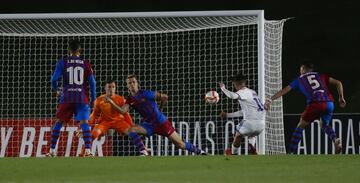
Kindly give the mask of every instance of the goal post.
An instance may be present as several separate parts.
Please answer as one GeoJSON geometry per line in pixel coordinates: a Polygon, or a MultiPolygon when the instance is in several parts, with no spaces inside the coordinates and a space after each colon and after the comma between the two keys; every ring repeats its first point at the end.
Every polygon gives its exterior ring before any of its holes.
{"type": "MultiPolygon", "coordinates": [[[[265,72],[265,68],[264,70],[265,65],[264,52],[265,54],[264,46],[265,48],[264,39],[264,33],[265,35],[264,28],[264,22],[265,24],[264,15],[264,11],[260,11],[258,15],[258,29],[257,27],[258,33],[258,82],[258,95],[262,102],[265,102],[265,76],[264,78],[265,72]]],[[[265,154],[265,138],[266,130],[264,130],[258,137],[258,150],[260,154],[265,154]]]]}
{"type": "MultiPolygon", "coordinates": [[[[160,91],[169,94],[169,103],[163,110],[173,123],[180,136],[212,154],[223,154],[225,149],[231,146],[232,136],[235,130],[235,125],[242,119],[221,119],[218,115],[221,111],[232,112],[241,109],[236,100],[230,100],[221,93],[219,103],[215,105],[205,104],[203,97],[208,90],[216,90],[220,93],[218,82],[222,81],[231,90],[230,77],[238,72],[248,76],[248,86],[258,92],[262,101],[282,87],[281,70],[282,29],[285,20],[273,21],[264,20],[264,10],[239,11],[206,11],[160,12],[98,13],[22,14],[0,14],[0,69],[1,73],[0,90],[0,126],[1,148],[0,157],[14,156],[27,157],[32,156],[43,157],[50,145],[50,129],[54,122],[57,100],[53,97],[49,82],[57,60],[66,55],[68,40],[79,39],[82,45],[84,58],[90,60],[94,70],[98,96],[103,92],[106,79],[116,79],[118,86],[117,91],[120,95],[127,96],[128,92],[124,84],[127,74],[137,74],[142,88],[160,91]]],[[[256,141],[259,154],[274,154],[285,153],[285,146],[283,129],[282,100],[277,100],[272,106],[266,117],[266,128],[256,141]]],[[[93,144],[93,151],[100,156],[117,156],[138,155],[134,145],[130,143],[127,137],[122,136],[111,130],[107,135],[93,144]]],[[[58,146],[59,156],[77,156],[83,144],[74,135],[78,125],[74,122],[63,126],[58,146]]],[[[166,139],[158,136],[144,139],[153,155],[183,155],[188,153],[177,149],[166,139]]],[[[247,139],[238,153],[247,155],[247,139]]],[[[140,117],[132,111],[134,122],[138,124],[140,117]]]]}

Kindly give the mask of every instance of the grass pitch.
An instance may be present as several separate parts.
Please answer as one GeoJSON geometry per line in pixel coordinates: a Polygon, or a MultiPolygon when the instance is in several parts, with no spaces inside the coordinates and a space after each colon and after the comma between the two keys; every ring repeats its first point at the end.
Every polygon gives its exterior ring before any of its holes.
{"type": "Polygon", "coordinates": [[[347,183],[360,182],[360,156],[356,155],[278,155],[274,156],[204,156],[160,157],[130,157],[76,158],[4,158],[0,159],[0,182],[31,182],[42,183],[61,182],[72,183],[85,182],[89,183],[96,182],[106,183],[110,182],[129,183],[222,183],[231,183],[235,182],[246,183],[258,183],[262,182],[269,183],[278,183],[282,182],[291,183],[297,182],[332,183],[347,183]]]}

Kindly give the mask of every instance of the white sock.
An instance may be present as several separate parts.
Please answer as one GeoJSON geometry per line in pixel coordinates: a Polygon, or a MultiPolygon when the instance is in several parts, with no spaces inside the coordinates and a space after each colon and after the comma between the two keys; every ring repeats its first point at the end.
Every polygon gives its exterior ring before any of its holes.
{"type": "Polygon", "coordinates": [[[232,154],[238,154],[238,150],[239,148],[234,146],[233,144],[231,150],[232,148],[232,154]]]}
{"type": "Polygon", "coordinates": [[[85,154],[90,154],[91,153],[90,149],[85,149],[85,154]]]}
{"type": "Polygon", "coordinates": [[[50,154],[56,154],[55,151],[55,149],[50,148],[50,154]]]}
{"type": "Polygon", "coordinates": [[[256,138],[254,137],[248,137],[248,143],[254,146],[255,148],[256,138]]]}

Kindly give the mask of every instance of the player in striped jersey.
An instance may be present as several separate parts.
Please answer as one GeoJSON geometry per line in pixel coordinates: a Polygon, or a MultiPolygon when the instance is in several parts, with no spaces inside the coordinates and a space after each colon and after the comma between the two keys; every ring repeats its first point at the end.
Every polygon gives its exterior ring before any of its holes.
{"type": "Polygon", "coordinates": [[[198,148],[190,142],[184,142],[176,131],[171,122],[161,111],[162,106],[166,104],[168,99],[167,95],[156,91],[148,90],[144,90],[140,89],[138,83],[137,79],[135,75],[129,75],[126,80],[127,86],[129,90],[131,95],[126,100],[127,103],[120,108],[122,114],[129,111],[130,107],[135,109],[136,112],[143,118],[140,123],[140,125],[134,125],[128,130],[131,140],[136,146],[140,152],[146,152],[144,144],[140,141],[141,137],[138,135],[141,134],[150,137],[156,134],[167,137],[176,147],[196,154],[206,155],[206,152],[198,148]],[[160,102],[159,107],[156,103],[156,100],[160,102]]]}
{"type": "Polygon", "coordinates": [[[80,57],[81,48],[79,40],[73,40],[69,43],[68,52],[68,56],[65,57],[57,62],[55,70],[51,80],[53,90],[60,99],[56,114],[57,119],[52,129],[50,152],[46,155],[51,157],[56,156],[55,149],[63,123],[66,123],[71,120],[74,114],[75,121],[80,122],[80,127],[83,133],[83,139],[85,143],[85,156],[92,156],[90,150],[92,141],[91,137],[90,128],[88,122],[90,114],[90,110],[89,101],[91,106],[95,100],[96,96],[96,84],[90,62],[80,57]],[[58,91],[57,80],[62,76],[62,91],[58,91]],[[90,92],[91,100],[88,99],[89,92],[88,85],[90,85],[90,92]]]}
{"type": "MultiPolygon", "coordinates": [[[[101,137],[105,135],[109,129],[113,129],[120,135],[129,135],[128,131],[130,127],[134,125],[131,115],[127,111],[125,114],[120,113],[120,107],[127,103],[124,97],[116,93],[116,84],[115,80],[110,80],[106,82],[105,89],[105,94],[98,97],[95,102],[93,111],[90,117],[89,123],[92,129],[92,139],[94,140],[101,137]]],[[[81,129],[77,129],[76,136],[81,137],[82,133],[81,129]]],[[[148,153],[146,149],[143,149],[147,152],[141,152],[141,154],[146,155],[148,153]]],[[[84,148],[81,154],[81,156],[84,156],[84,148]]],[[[138,143],[143,143],[140,138],[138,143]]]]}
{"type": "Polygon", "coordinates": [[[321,74],[313,71],[314,69],[314,65],[310,63],[303,63],[300,68],[300,76],[294,80],[287,86],[272,96],[271,99],[267,100],[264,107],[268,110],[272,101],[286,94],[292,90],[298,91],[305,95],[306,99],[307,105],[304,111],[301,116],[300,120],[295,131],[292,136],[290,147],[289,149],[290,153],[296,153],[298,145],[302,137],[302,133],[306,126],[315,120],[320,118],[322,122],[321,123],[322,130],[325,132],[335,145],[335,151],[337,154],[341,153],[342,146],[339,138],[336,138],[336,134],[330,125],[332,118],[332,114],[334,109],[333,98],[327,87],[328,84],[336,86],[338,93],[339,97],[338,101],[340,107],[345,107],[346,103],[344,97],[342,83],[335,79],[324,74],[321,74]]]}

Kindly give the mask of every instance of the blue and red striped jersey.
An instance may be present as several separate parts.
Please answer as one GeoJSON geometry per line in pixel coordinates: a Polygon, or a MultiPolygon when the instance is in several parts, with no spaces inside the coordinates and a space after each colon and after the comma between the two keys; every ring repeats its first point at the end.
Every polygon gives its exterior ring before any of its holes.
{"type": "Polygon", "coordinates": [[[91,92],[92,96],[91,97],[94,101],[96,96],[94,86],[91,85],[95,82],[91,65],[89,61],[85,60],[80,57],[66,57],[61,59],[57,62],[55,71],[52,78],[53,86],[54,90],[56,90],[56,82],[58,78],[62,76],[62,93],[60,99],[60,103],[83,103],[87,104],[89,101],[88,97],[89,93],[88,85],[89,87],[89,80],[92,91],[91,92]]]}
{"type": "Polygon", "coordinates": [[[300,76],[291,82],[290,85],[291,88],[296,91],[299,91],[304,94],[307,100],[307,103],[318,102],[333,102],[333,97],[329,91],[327,87],[328,82],[329,80],[329,76],[324,74],[320,74],[316,72],[309,72],[300,76]]]}
{"type": "Polygon", "coordinates": [[[167,119],[165,115],[160,111],[155,101],[155,97],[156,93],[155,91],[147,90],[139,90],[135,96],[129,96],[126,101],[131,107],[135,109],[136,112],[140,114],[145,122],[155,124],[163,124],[166,120],[167,119]]]}

